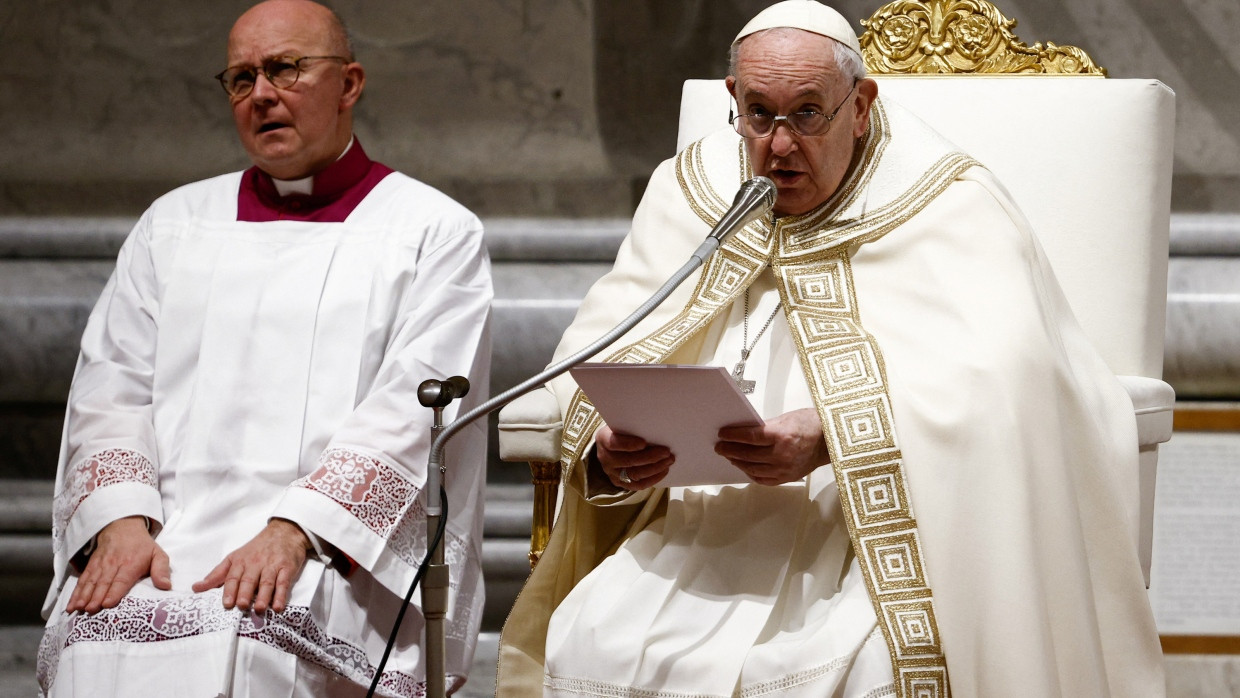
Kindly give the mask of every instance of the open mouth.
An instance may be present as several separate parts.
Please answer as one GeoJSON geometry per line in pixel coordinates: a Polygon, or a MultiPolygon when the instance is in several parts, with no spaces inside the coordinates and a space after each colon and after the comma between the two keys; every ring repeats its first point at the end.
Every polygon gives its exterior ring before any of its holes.
{"type": "Polygon", "coordinates": [[[278,122],[264,123],[259,129],[258,133],[265,133],[273,131],[287,126],[287,124],[282,123],[278,122]]]}

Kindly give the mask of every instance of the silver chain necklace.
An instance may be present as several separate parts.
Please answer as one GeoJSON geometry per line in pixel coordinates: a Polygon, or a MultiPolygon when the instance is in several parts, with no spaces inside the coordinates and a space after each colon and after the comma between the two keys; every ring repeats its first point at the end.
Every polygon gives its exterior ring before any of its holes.
{"type": "Polygon", "coordinates": [[[748,339],[749,289],[746,287],[744,301],[743,332],[742,348],[740,361],[735,365],[731,375],[743,394],[752,394],[756,386],[756,381],[744,379],[744,371],[750,354],[763,334],[771,324],[782,306],[782,301],[776,305],[775,309],[762,327],[757,333],[751,344],[748,339]]]}

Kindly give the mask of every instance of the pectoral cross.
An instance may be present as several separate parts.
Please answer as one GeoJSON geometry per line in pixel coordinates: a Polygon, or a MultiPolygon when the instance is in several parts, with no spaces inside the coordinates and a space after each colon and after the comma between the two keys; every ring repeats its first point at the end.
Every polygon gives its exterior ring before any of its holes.
{"type": "Polygon", "coordinates": [[[742,394],[752,394],[756,386],[756,382],[752,380],[746,380],[744,377],[744,371],[749,354],[749,350],[742,350],[740,360],[735,366],[731,374],[732,377],[737,384],[742,394]]]}

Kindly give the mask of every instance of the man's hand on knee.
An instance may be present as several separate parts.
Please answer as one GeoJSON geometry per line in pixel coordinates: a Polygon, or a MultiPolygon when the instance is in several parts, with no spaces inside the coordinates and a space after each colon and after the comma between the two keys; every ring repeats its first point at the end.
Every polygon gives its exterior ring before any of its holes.
{"type": "Polygon", "coordinates": [[[149,534],[145,517],[133,516],[113,521],[103,528],[96,537],[96,545],[64,610],[69,613],[80,610],[95,614],[102,609],[115,607],[140,579],[150,576],[157,589],[171,590],[169,558],[149,534]]]}
{"type": "Polygon", "coordinates": [[[281,519],[272,519],[262,531],[247,543],[231,553],[192,588],[196,593],[223,586],[222,603],[226,609],[239,608],[261,614],[269,608],[278,613],[283,612],[287,604],[292,586],[300,574],[311,545],[307,537],[295,523],[281,519]]]}

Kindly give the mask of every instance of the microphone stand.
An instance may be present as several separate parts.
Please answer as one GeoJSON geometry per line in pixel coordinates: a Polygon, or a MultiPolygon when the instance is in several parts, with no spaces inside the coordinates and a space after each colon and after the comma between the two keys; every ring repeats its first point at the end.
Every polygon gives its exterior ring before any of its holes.
{"type": "MultiPolygon", "coordinates": [[[[425,654],[427,666],[426,681],[427,695],[431,698],[445,698],[446,682],[444,659],[445,641],[444,621],[447,611],[450,576],[448,567],[444,562],[443,539],[441,534],[431,538],[433,531],[438,531],[446,514],[440,503],[446,504],[446,494],[440,494],[443,488],[442,477],[445,473],[444,466],[428,466],[426,489],[426,534],[428,538],[430,561],[422,587],[422,607],[425,625],[425,654]]],[[[431,430],[432,440],[436,443],[443,430],[443,405],[432,404],[434,419],[431,430]]],[[[453,398],[449,396],[444,402],[448,402],[453,398]]]]}
{"type": "MultiPolygon", "coordinates": [[[[444,446],[456,433],[473,422],[567,371],[615,342],[654,310],[729,237],[773,208],[776,197],[775,185],[769,178],[758,176],[743,183],[732,205],[684,265],[667,280],[655,293],[619,324],[591,344],[465,413],[437,432],[433,439],[428,459],[427,492],[432,493],[432,480],[437,484],[447,467],[442,464],[444,446]]],[[[444,672],[442,660],[443,637],[442,614],[437,619],[436,630],[440,637],[431,640],[431,615],[424,606],[427,638],[427,698],[443,698],[444,672]],[[437,669],[431,665],[430,647],[437,647],[439,665],[437,669]],[[432,674],[436,674],[435,679],[438,694],[432,686],[432,674]]],[[[439,505],[432,505],[428,495],[427,524],[428,537],[432,529],[432,508],[436,514],[434,523],[438,525],[439,505]]],[[[447,567],[442,564],[442,544],[432,555],[432,567],[438,563],[443,570],[443,582],[447,585],[447,567]]],[[[441,420],[441,408],[436,408],[436,424],[433,433],[441,420]]],[[[442,598],[446,607],[446,587],[442,598]]]]}

